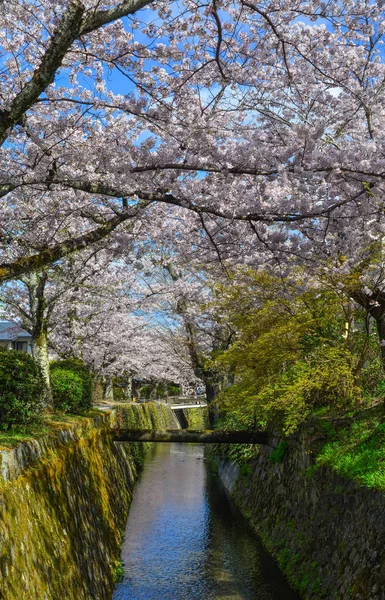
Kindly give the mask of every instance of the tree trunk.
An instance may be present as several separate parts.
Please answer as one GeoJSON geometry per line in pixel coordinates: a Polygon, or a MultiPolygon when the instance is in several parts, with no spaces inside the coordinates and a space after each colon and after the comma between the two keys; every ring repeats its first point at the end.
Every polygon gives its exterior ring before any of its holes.
{"type": "MultiPolygon", "coordinates": [[[[221,385],[218,374],[205,366],[205,359],[199,351],[199,346],[197,338],[197,327],[189,313],[187,300],[183,296],[178,299],[176,306],[176,312],[181,316],[186,336],[186,344],[194,373],[198,379],[205,383],[209,423],[212,428],[219,415],[217,407],[213,405],[221,385]]],[[[229,344],[230,338],[223,335],[224,329],[222,325],[217,324],[214,339],[213,350],[227,349],[229,344]]],[[[172,263],[163,265],[175,283],[181,276],[172,263]]]]}
{"type": "Polygon", "coordinates": [[[359,305],[365,309],[370,316],[375,319],[379,340],[383,370],[385,371],[385,291],[375,289],[370,294],[363,291],[352,291],[351,296],[359,305]]]}
{"type": "Polygon", "coordinates": [[[206,398],[207,402],[208,418],[209,424],[212,428],[214,424],[218,417],[218,410],[214,404],[217,394],[217,386],[211,382],[211,378],[206,380],[206,372],[202,378],[204,380],[206,389],[206,398]]]}
{"type": "Polygon", "coordinates": [[[157,399],[158,393],[158,383],[156,382],[151,382],[150,386],[151,386],[149,395],[149,399],[150,401],[154,401],[157,399]]]}
{"type": "Polygon", "coordinates": [[[127,387],[126,385],[123,389],[124,400],[128,402],[130,402],[132,399],[132,387],[133,389],[132,380],[132,375],[128,374],[127,377],[127,387]]]}
{"type": "Polygon", "coordinates": [[[32,327],[31,331],[32,337],[32,354],[38,365],[42,376],[44,389],[43,394],[44,407],[53,409],[53,401],[50,380],[48,348],[48,326],[45,312],[46,306],[45,296],[44,292],[47,279],[47,273],[43,272],[41,273],[32,273],[27,276],[23,280],[28,289],[30,302],[32,327]]]}
{"type": "Polygon", "coordinates": [[[380,342],[381,357],[382,361],[383,370],[385,371],[385,314],[381,319],[377,320],[376,321],[377,330],[380,342]]]}
{"type": "Polygon", "coordinates": [[[48,343],[47,332],[42,329],[38,335],[36,331],[32,341],[32,353],[39,367],[43,379],[44,391],[44,403],[47,408],[53,408],[53,401],[50,380],[50,375],[48,351],[48,343]]]}
{"type": "Polygon", "coordinates": [[[112,377],[108,376],[107,375],[105,385],[105,389],[104,396],[106,400],[114,401],[113,386],[112,377]]]}
{"type": "Polygon", "coordinates": [[[141,382],[139,381],[133,380],[132,383],[132,395],[137,401],[140,397],[140,392],[141,382]]]}
{"type": "Polygon", "coordinates": [[[104,391],[103,384],[101,380],[98,376],[93,375],[92,378],[92,404],[95,405],[99,405],[103,402],[104,396],[104,391]]]}

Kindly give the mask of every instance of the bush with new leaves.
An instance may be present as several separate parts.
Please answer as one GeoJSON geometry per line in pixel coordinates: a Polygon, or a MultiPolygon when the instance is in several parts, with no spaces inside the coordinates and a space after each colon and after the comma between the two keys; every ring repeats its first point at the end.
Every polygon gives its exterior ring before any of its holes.
{"type": "Polygon", "coordinates": [[[43,384],[41,375],[38,366],[30,354],[22,352],[0,348],[0,426],[9,428],[15,425],[25,425],[37,421],[42,408],[43,394],[43,384]]]}
{"type": "Polygon", "coordinates": [[[225,374],[231,372],[235,377],[235,384],[222,389],[217,400],[222,416],[231,416],[241,422],[246,419],[250,428],[254,422],[272,421],[286,433],[290,433],[312,414],[323,408],[337,413],[348,410],[364,401],[364,396],[377,385],[378,372],[368,373],[368,365],[372,362],[370,335],[366,328],[359,328],[359,320],[362,316],[358,309],[354,314],[354,326],[346,336],[347,300],[340,292],[338,287],[304,284],[301,279],[287,281],[275,278],[267,273],[246,271],[230,286],[225,286],[218,294],[217,310],[219,317],[232,327],[236,333],[229,348],[213,360],[215,367],[225,374]]]}
{"type": "Polygon", "coordinates": [[[91,376],[86,366],[82,361],[75,359],[66,359],[59,361],[52,361],[50,368],[50,374],[54,408],[61,411],[77,414],[90,409],[92,405],[91,376]]]}

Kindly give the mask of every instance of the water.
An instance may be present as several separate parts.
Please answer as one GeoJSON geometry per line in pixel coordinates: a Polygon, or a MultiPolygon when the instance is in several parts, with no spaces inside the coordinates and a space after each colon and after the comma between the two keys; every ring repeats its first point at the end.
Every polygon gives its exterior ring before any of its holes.
{"type": "Polygon", "coordinates": [[[289,587],[278,568],[265,551],[245,520],[228,498],[217,477],[209,472],[203,459],[203,448],[197,445],[173,444],[155,444],[146,464],[142,477],[136,487],[128,521],[122,557],[125,567],[125,576],[114,592],[113,600],[294,600],[298,598],[289,587]]]}

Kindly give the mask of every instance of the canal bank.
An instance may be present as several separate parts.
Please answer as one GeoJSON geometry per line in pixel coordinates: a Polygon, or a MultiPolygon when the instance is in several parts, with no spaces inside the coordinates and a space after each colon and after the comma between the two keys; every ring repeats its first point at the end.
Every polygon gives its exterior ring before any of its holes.
{"type": "MultiPolygon", "coordinates": [[[[114,444],[109,427],[159,429],[179,426],[171,409],[154,405],[129,405],[110,414],[100,414],[59,425],[50,435],[22,443],[12,449],[0,449],[0,598],[7,600],[58,600],[65,597],[71,600],[111,600],[115,570],[119,557],[135,480],[144,457],[143,444],[114,444]]],[[[290,437],[286,449],[281,445],[281,453],[263,446],[250,468],[240,470],[236,464],[223,460],[219,462],[219,473],[231,495],[304,598],[315,600],[385,600],[385,510],[384,493],[368,489],[338,476],[327,468],[313,470],[313,457],[318,434],[307,425],[305,429],[290,437]]],[[[243,588],[244,583],[253,582],[267,593],[276,593],[262,573],[272,571],[276,580],[280,573],[269,557],[260,564],[261,550],[248,550],[253,559],[249,561],[240,548],[225,545],[243,529],[231,505],[217,495],[211,475],[203,475],[204,464],[201,448],[183,445],[175,447],[168,467],[158,463],[148,488],[156,493],[151,501],[153,516],[146,519],[147,527],[140,543],[159,541],[162,528],[170,533],[167,544],[180,530],[185,538],[174,547],[176,561],[186,554],[192,558],[183,585],[190,583],[203,566],[204,587],[192,588],[190,599],[248,598],[249,588],[243,588]],[[167,513],[157,502],[176,508],[160,526],[155,521],[158,515],[167,513]],[[220,515],[215,516],[215,506],[220,506],[220,515]],[[252,570],[243,572],[243,563],[252,570]]],[[[172,568],[162,558],[172,550],[161,543],[158,555],[161,574],[173,579],[172,568]]],[[[127,540],[137,520],[134,512],[128,523],[127,540]]],[[[290,589],[272,599],[289,600],[290,589]]],[[[158,451],[158,459],[169,445],[164,443],[158,451]]],[[[168,600],[186,597],[162,595],[168,600]]],[[[260,598],[252,587],[252,600],[260,598]]],[[[199,415],[188,417],[197,422],[199,415]]],[[[249,548],[249,540],[240,545],[249,548]]],[[[271,600],[268,595],[260,600],[271,600]]]]}
{"type": "Polygon", "coordinates": [[[385,600],[385,492],[364,487],[357,482],[341,477],[328,467],[314,468],[314,460],[320,446],[320,434],[318,428],[307,425],[280,444],[278,437],[275,442],[280,452],[261,445],[258,455],[247,468],[240,469],[238,465],[226,459],[217,459],[218,472],[231,497],[263,541],[264,545],[277,559],[283,571],[305,600],[385,600]]]}
{"type": "Polygon", "coordinates": [[[110,413],[75,419],[70,423],[58,423],[56,429],[49,434],[20,444],[14,448],[0,449],[0,599],[5,600],[62,600],[110,600],[135,479],[144,457],[143,444],[115,444],[111,435],[111,418],[114,426],[124,424],[133,427],[178,427],[173,414],[167,407],[147,406],[128,406],[110,413]]]}
{"type": "Polygon", "coordinates": [[[297,596],[291,589],[277,566],[243,517],[230,500],[217,476],[207,469],[202,446],[190,444],[159,443],[152,446],[139,481],[136,485],[127,525],[122,555],[125,573],[123,581],[118,585],[112,600],[224,600],[297,600],[297,596]]]}

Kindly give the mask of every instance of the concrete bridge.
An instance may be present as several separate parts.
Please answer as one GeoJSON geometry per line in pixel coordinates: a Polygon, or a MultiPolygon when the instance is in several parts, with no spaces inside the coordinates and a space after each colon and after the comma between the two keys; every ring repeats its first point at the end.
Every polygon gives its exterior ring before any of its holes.
{"type": "Polygon", "coordinates": [[[171,442],[194,443],[215,443],[238,444],[255,444],[272,445],[272,441],[268,432],[262,431],[254,431],[240,430],[236,431],[196,430],[175,429],[159,430],[121,429],[113,430],[114,441],[121,442],[131,442],[135,441],[146,442],[171,442]]]}
{"type": "Polygon", "coordinates": [[[145,429],[126,429],[120,428],[112,429],[111,432],[116,442],[173,442],[188,443],[211,444],[260,444],[273,446],[270,434],[266,431],[252,430],[235,430],[231,431],[221,430],[195,430],[187,429],[187,419],[181,419],[184,409],[197,408],[203,408],[207,406],[206,400],[205,396],[198,396],[199,400],[197,403],[197,397],[192,396],[186,397],[175,396],[156,400],[156,402],[165,404],[174,410],[182,429],[169,429],[165,430],[145,429]]]}

